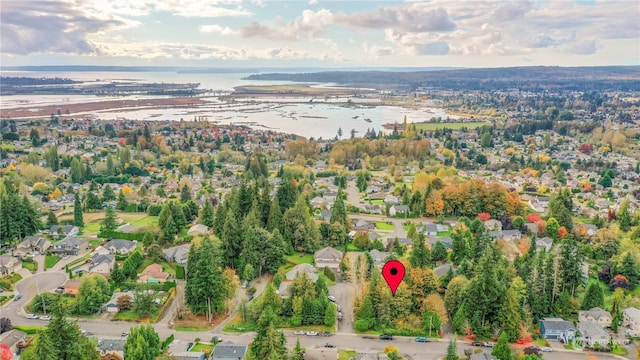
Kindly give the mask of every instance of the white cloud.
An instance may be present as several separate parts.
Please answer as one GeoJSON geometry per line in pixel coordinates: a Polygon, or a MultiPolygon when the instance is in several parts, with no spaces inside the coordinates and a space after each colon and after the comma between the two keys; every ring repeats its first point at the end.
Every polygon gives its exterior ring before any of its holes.
{"type": "Polygon", "coordinates": [[[93,7],[109,13],[130,16],[142,16],[147,15],[153,12],[167,12],[177,16],[214,18],[221,17],[241,17],[252,16],[251,12],[243,8],[241,0],[89,0],[93,7]]]}
{"type": "Polygon", "coordinates": [[[446,10],[442,7],[433,8],[431,4],[425,3],[412,3],[391,8],[378,8],[373,11],[352,14],[338,13],[335,17],[336,22],[347,25],[356,27],[380,29],[393,29],[397,31],[410,32],[423,32],[446,31],[454,30],[456,26],[451,20],[446,10]]]}
{"type": "Polygon", "coordinates": [[[311,6],[316,5],[318,4],[318,0],[309,0],[308,3],[311,6]]]}
{"type": "Polygon", "coordinates": [[[200,32],[207,33],[214,33],[219,34],[224,36],[231,35],[235,33],[230,27],[223,27],[219,25],[215,24],[211,24],[213,25],[204,25],[200,26],[200,32]]]}
{"type": "Polygon", "coordinates": [[[304,10],[301,15],[288,23],[278,17],[272,25],[263,25],[257,22],[241,27],[239,31],[242,37],[247,38],[255,37],[276,40],[297,40],[308,37],[314,38],[324,32],[325,28],[332,22],[333,16],[330,10],[322,9],[317,11],[309,10],[304,10]]]}
{"type": "Polygon", "coordinates": [[[565,51],[573,54],[580,55],[589,55],[595,53],[597,50],[596,41],[592,39],[586,39],[588,40],[583,40],[575,42],[568,43],[564,48],[565,51]]]}

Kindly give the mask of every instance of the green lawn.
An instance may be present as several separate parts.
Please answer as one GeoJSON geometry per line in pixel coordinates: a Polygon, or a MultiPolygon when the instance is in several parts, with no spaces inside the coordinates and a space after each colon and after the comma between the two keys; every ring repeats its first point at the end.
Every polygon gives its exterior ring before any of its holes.
{"type": "Polygon", "coordinates": [[[88,232],[97,233],[99,232],[100,228],[101,225],[98,223],[92,223],[94,224],[89,224],[84,227],[83,230],[88,232]]]}
{"type": "Polygon", "coordinates": [[[46,255],[45,258],[45,270],[48,269],[52,268],[56,263],[60,261],[60,258],[56,256],[52,255],[46,255]]]}
{"type": "Polygon", "coordinates": [[[437,129],[445,129],[459,130],[464,127],[471,129],[483,126],[488,124],[485,122],[442,122],[440,123],[422,123],[414,124],[417,130],[433,131],[437,129]]]}
{"type": "Polygon", "coordinates": [[[213,350],[214,347],[216,347],[212,344],[196,343],[190,350],[190,351],[195,352],[203,352],[207,350],[209,350],[211,353],[213,350]]]}
{"type": "Polygon", "coordinates": [[[393,224],[389,224],[385,222],[380,221],[376,221],[378,222],[375,222],[376,229],[381,230],[385,230],[392,231],[394,230],[394,226],[393,224]]]}
{"type": "Polygon", "coordinates": [[[22,266],[27,269],[31,271],[36,271],[37,269],[38,264],[35,262],[23,262],[22,266]]]}
{"type": "Polygon", "coordinates": [[[212,328],[205,326],[198,327],[194,326],[182,326],[178,325],[172,328],[176,331],[189,332],[199,332],[208,331],[212,328]]]}
{"type": "Polygon", "coordinates": [[[153,311],[149,316],[145,317],[141,317],[140,315],[136,313],[132,310],[122,311],[118,312],[116,316],[112,319],[117,320],[131,320],[133,321],[145,319],[150,319],[152,322],[159,315],[160,307],[156,306],[153,307],[153,311]]]}
{"type": "Polygon", "coordinates": [[[155,259],[150,258],[146,258],[140,265],[137,270],[138,273],[141,273],[145,268],[154,263],[159,263],[163,268],[163,270],[167,272],[173,276],[175,276],[175,268],[173,267],[165,261],[157,262],[153,260],[155,259]]]}
{"type": "Polygon", "coordinates": [[[16,325],[12,327],[15,328],[13,329],[19,330],[29,335],[31,335],[43,330],[45,330],[45,326],[34,326],[20,325],[16,325]]]}
{"type": "Polygon", "coordinates": [[[338,353],[338,360],[346,360],[355,359],[356,357],[356,351],[350,350],[339,350],[338,353]]]}
{"type": "Polygon", "coordinates": [[[99,240],[91,240],[90,242],[90,246],[95,247],[99,246],[101,243],[101,241],[99,240]]]}
{"type": "Polygon", "coordinates": [[[382,199],[372,199],[368,200],[368,203],[372,205],[382,205],[384,204],[384,200],[382,199]]]}
{"type": "Polygon", "coordinates": [[[296,252],[295,254],[286,256],[287,261],[297,264],[307,263],[312,264],[314,263],[314,259],[313,254],[300,253],[296,252]]]}
{"type": "Polygon", "coordinates": [[[1,306],[8,302],[12,299],[13,299],[14,295],[11,295],[7,296],[0,296],[0,306],[1,306]]]}
{"type": "Polygon", "coordinates": [[[627,354],[627,350],[622,346],[615,346],[612,351],[613,354],[618,355],[625,355],[627,354]]]}
{"type": "Polygon", "coordinates": [[[147,216],[136,220],[134,220],[129,223],[134,226],[142,226],[153,225],[157,225],[158,221],[158,216],[147,216]]]}

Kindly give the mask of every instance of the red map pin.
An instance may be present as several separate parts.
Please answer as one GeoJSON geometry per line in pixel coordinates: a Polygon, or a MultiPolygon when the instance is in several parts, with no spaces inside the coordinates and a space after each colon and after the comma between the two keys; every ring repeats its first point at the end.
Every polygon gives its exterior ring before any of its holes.
{"type": "Polygon", "coordinates": [[[382,269],[382,274],[385,280],[389,286],[393,295],[394,295],[398,287],[402,281],[405,275],[405,269],[404,265],[400,262],[396,260],[391,260],[384,265],[382,269]]]}

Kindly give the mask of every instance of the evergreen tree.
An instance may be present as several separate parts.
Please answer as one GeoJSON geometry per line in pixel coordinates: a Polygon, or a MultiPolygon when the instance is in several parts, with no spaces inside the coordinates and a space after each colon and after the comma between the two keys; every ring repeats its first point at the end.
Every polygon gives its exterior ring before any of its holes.
{"type": "Polygon", "coordinates": [[[214,233],[215,234],[220,238],[221,238],[225,222],[226,222],[227,207],[226,202],[223,203],[218,205],[216,210],[215,212],[213,229],[214,233]]]}
{"type": "Polygon", "coordinates": [[[449,342],[449,344],[447,348],[447,353],[445,359],[446,360],[458,360],[457,349],[456,342],[455,338],[452,338],[449,342]]]}
{"type": "Polygon", "coordinates": [[[115,211],[111,206],[107,206],[106,212],[105,213],[105,217],[102,221],[100,231],[102,233],[106,233],[115,231],[117,229],[117,225],[116,221],[117,215],[115,211]]]}
{"type": "Polygon", "coordinates": [[[264,266],[266,271],[271,274],[276,274],[280,266],[286,263],[285,254],[286,245],[284,240],[278,229],[275,229],[272,235],[268,240],[266,244],[263,255],[265,258],[265,264],[264,266]]]}
{"type": "Polygon", "coordinates": [[[222,233],[220,237],[222,244],[222,254],[225,266],[235,267],[235,261],[239,256],[242,249],[242,229],[238,221],[238,215],[231,215],[236,212],[230,211],[230,215],[226,219],[222,233]]]}
{"type": "Polygon", "coordinates": [[[120,284],[125,280],[125,276],[120,267],[119,263],[116,261],[110,273],[110,279],[116,286],[120,284]]]}
{"type": "Polygon", "coordinates": [[[285,176],[282,179],[279,187],[276,193],[276,199],[278,200],[281,211],[284,212],[295,205],[298,196],[298,192],[296,187],[293,183],[293,179],[285,176]]]}
{"type": "Polygon", "coordinates": [[[509,336],[504,331],[499,335],[498,341],[496,345],[493,349],[492,354],[499,360],[513,360],[514,358],[511,350],[509,346],[509,336]]]}
{"type": "Polygon", "coordinates": [[[619,208],[616,214],[616,218],[619,224],[622,231],[629,231],[632,224],[632,219],[631,214],[629,208],[629,199],[625,198],[619,208]]]}
{"type": "Polygon", "coordinates": [[[575,289],[582,284],[583,278],[582,266],[583,262],[583,256],[579,253],[576,240],[568,239],[562,242],[560,250],[560,262],[559,267],[561,275],[561,279],[560,284],[562,284],[561,291],[568,290],[573,297],[575,294],[575,289]]]}
{"type": "Polygon", "coordinates": [[[503,332],[501,333],[506,335],[509,342],[515,342],[520,336],[520,327],[522,323],[521,314],[521,307],[518,301],[518,296],[514,288],[510,287],[507,291],[505,300],[500,312],[500,320],[503,332]]]}
{"type": "Polygon", "coordinates": [[[102,201],[105,202],[111,201],[116,199],[116,196],[112,188],[111,188],[109,184],[105,185],[102,196],[102,201]]]}
{"type": "Polygon", "coordinates": [[[464,260],[471,259],[472,257],[471,249],[470,244],[472,239],[472,235],[470,230],[464,224],[458,224],[454,230],[451,235],[452,241],[452,251],[451,258],[452,262],[456,265],[460,265],[464,260]]]}
{"type": "Polygon", "coordinates": [[[435,261],[442,261],[446,259],[447,255],[447,251],[445,246],[441,241],[437,241],[434,245],[432,252],[432,260],[435,261]]]}
{"type": "Polygon", "coordinates": [[[277,198],[274,198],[271,202],[266,227],[267,230],[272,232],[277,229],[281,229],[282,223],[282,211],[281,213],[279,202],[277,198]]]}
{"type": "Polygon", "coordinates": [[[426,247],[424,238],[422,234],[416,234],[412,241],[412,249],[409,258],[410,263],[413,268],[425,268],[430,267],[431,259],[431,255],[430,251],[426,247]]]}
{"type": "Polygon", "coordinates": [[[573,206],[571,197],[571,193],[567,190],[562,190],[554,196],[552,196],[549,202],[549,218],[555,218],[560,226],[564,226],[569,232],[573,228],[572,211],[573,206]]]}
{"type": "Polygon", "coordinates": [[[86,203],[85,205],[87,210],[98,210],[102,209],[102,202],[98,196],[93,193],[93,192],[89,191],[86,196],[86,203]]]}
{"type": "Polygon", "coordinates": [[[78,158],[74,157],[71,162],[70,167],[70,171],[71,179],[73,183],[82,183],[82,182],[84,178],[83,174],[84,170],[83,167],[78,158]]]}
{"type": "Polygon", "coordinates": [[[184,184],[181,190],[181,194],[180,199],[182,203],[187,202],[187,201],[192,199],[191,192],[191,191],[187,184],[184,184]]]}
{"type": "Polygon", "coordinates": [[[60,160],[57,149],[57,146],[50,146],[46,151],[44,157],[46,161],[48,167],[50,167],[54,172],[59,170],[60,162],[60,160]]]}
{"type": "Polygon", "coordinates": [[[220,252],[209,238],[205,237],[200,245],[192,245],[190,249],[188,259],[189,267],[186,274],[185,297],[186,303],[194,314],[206,314],[209,310],[213,313],[219,313],[224,310],[225,298],[225,293],[219,289],[224,288],[220,252]]]}
{"type": "Polygon", "coordinates": [[[617,271],[626,277],[628,281],[632,284],[636,284],[640,275],[640,271],[634,257],[632,256],[631,252],[627,252],[622,261],[621,265],[617,271]]]}
{"type": "Polygon", "coordinates": [[[152,326],[148,324],[132,327],[124,345],[124,355],[127,360],[155,360],[160,353],[160,341],[159,336],[152,326]]]}
{"type": "Polygon", "coordinates": [[[250,347],[252,355],[257,359],[281,359],[285,358],[286,350],[286,339],[283,333],[276,328],[277,320],[276,316],[273,310],[268,306],[263,311],[258,321],[256,332],[256,336],[250,347]]]}
{"type": "Polygon", "coordinates": [[[49,210],[47,216],[47,227],[51,227],[53,225],[57,225],[58,223],[58,221],[56,215],[52,212],[54,211],[49,210]]]}
{"type": "Polygon", "coordinates": [[[305,355],[306,349],[301,347],[300,341],[298,337],[296,344],[291,353],[290,360],[305,360],[305,355]]]}
{"type": "Polygon", "coordinates": [[[202,210],[201,213],[200,222],[210,228],[213,228],[214,224],[214,210],[212,205],[210,201],[206,201],[205,205],[202,210]]]}
{"type": "Polygon", "coordinates": [[[125,211],[129,205],[122,190],[120,190],[118,194],[116,209],[120,210],[121,211],[125,211]]]}
{"type": "Polygon", "coordinates": [[[588,310],[595,307],[604,307],[604,297],[603,290],[600,285],[596,282],[591,282],[588,287],[586,291],[584,297],[581,307],[582,310],[588,310]]]}
{"type": "Polygon", "coordinates": [[[342,198],[342,190],[339,190],[331,212],[330,223],[338,222],[342,224],[345,230],[348,229],[348,222],[346,208],[344,202],[342,198]]]}
{"type": "Polygon", "coordinates": [[[84,225],[83,215],[83,211],[80,199],[78,193],[76,193],[74,197],[74,225],[79,227],[83,227],[84,225]]]}

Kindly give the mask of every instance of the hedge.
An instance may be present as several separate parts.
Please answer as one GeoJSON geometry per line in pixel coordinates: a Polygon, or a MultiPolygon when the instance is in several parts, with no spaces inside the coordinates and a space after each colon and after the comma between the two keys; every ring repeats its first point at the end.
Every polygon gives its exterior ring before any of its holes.
{"type": "Polygon", "coordinates": [[[100,233],[99,232],[98,237],[112,239],[110,238],[117,239],[121,239],[134,241],[142,241],[144,237],[144,233],[127,233],[115,231],[107,232],[108,231],[104,231],[100,233]]]}
{"type": "Polygon", "coordinates": [[[176,278],[179,279],[185,279],[185,271],[184,267],[180,265],[176,265],[176,278]]]}

